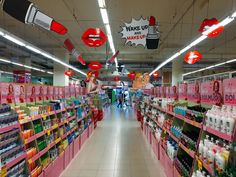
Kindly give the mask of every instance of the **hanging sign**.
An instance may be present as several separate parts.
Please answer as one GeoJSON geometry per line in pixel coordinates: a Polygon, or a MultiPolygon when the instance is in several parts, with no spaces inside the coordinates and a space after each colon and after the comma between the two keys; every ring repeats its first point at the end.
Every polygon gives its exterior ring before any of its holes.
{"type": "Polygon", "coordinates": [[[23,84],[14,84],[15,99],[16,103],[25,103],[26,102],[25,89],[25,85],[23,84]]]}
{"type": "Polygon", "coordinates": [[[107,40],[107,38],[104,32],[99,28],[90,28],[88,29],[84,32],[84,33],[81,38],[82,40],[87,46],[92,47],[99,47],[103,45],[107,40]]]}
{"type": "Polygon", "coordinates": [[[200,91],[200,87],[198,83],[190,83],[192,84],[188,84],[187,89],[187,99],[192,102],[196,103],[200,103],[201,97],[200,91]]]}
{"type": "Polygon", "coordinates": [[[170,98],[170,87],[168,86],[165,88],[166,92],[166,98],[170,98]]]}
{"type": "Polygon", "coordinates": [[[166,90],[164,86],[161,86],[160,89],[160,96],[161,98],[165,98],[166,96],[166,90]]]}
{"type": "Polygon", "coordinates": [[[69,98],[70,96],[70,90],[69,86],[65,86],[65,98],[69,98]]]}
{"type": "Polygon", "coordinates": [[[211,81],[209,82],[201,83],[201,103],[205,104],[216,105],[221,105],[223,100],[222,95],[222,82],[220,81],[211,81]]]}
{"type": "Polygon", "coordinates": [[[35,85],[29,84],[27,84],[26,87],[26,102],[35,102],[36,100],[36,90],[35,85]]]}
{"type": "Polygon", "coordinates": [[[43,97],[44,93],[42,92],[44,92],[43,87],[42,85],[37,85],[35,86],[36,92],[36,101],[43,101],[43,97]]]}
{"type": "Polygon", "coordinates": [[[64,91],[64,87],[59,87],[59,98],[61,99],[65,98],[64,91]]]}
{"type": "Polygon", "coordinates": [[[236,105],[236,78],[233,78],[229,79],[225,79],[223,82],[224,98],[224,104],[229,105],[236,105]]]}
{"type": "Polygon", "coordinates": [[[179,94],[178,96],[180,100],[187,100],[187,84],[185,83],[181,84],[179,84],[179,90],[178,88],[179,94]]]}
{"type": "Polygon", "coordinates": [[[170,89],[170,98],[175,99],[173,100],[177,100],[178,99],[177,88],[176,86],[171,86],[170,89]]]}
{"type": "Polygon", "coordinates": [[[7,104],[11,104],[15,103],[15,97],[14,93],[15,93],[13,84],[11,83],[2,83],[0,84],[1,90],[0,88],[1,92],[1,104],[5,103],[7,104]]]}

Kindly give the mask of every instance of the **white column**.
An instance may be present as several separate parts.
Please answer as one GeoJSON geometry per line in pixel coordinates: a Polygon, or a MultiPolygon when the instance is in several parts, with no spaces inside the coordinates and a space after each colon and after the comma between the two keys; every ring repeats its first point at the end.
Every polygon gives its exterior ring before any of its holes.
{"type": "Polygon", "coordinates": [[[183,81],[183,76],[182,78],[183,70],[183,60],[180,58],[177,59],[172,62],[172,86],[176,85],[180,82],[183,81]]]}
{"type": "MultiPolygon", "coordinates": [[[[54,68],[53,83],[54,86],[68,86],[69,84],[69,77],[65,76],[64,72],[68,69],[68,68],[62,65],[55,62],[54,63],[54,68]]],[[[67,53],[65,54],[65,58],[64,62],[69,63],[69,59],[70,57],[69,53],[67,53]]]]}

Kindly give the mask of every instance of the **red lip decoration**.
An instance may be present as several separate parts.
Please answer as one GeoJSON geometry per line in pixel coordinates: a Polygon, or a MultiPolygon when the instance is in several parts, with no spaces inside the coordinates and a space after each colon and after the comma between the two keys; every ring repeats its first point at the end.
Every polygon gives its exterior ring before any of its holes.
{"type": "Polygon", "coordinates": [[[101,63],[97,62],[98,61],[94,61],[92,62],[87,66],[92,70],[93,70],[97,71],[101,69],[102,67],[101,63]]]}
{"type": "Polygon", "coordinates": [[[128,77],[132,80],[134,80],[136,76],[136,73],[134,72],[130,72],[128,75],[128,77]]]}
{"type": "Polygon", "coordinates": [[[188,53],[187,53],[185,57],[185,61],[189,64],[194,64],[195,63],[202,58],[202,54],[200,52],[196,51],[192,51],[188,53]]]}
{"type": "MultiPolygon", "coordinates": [[[[220,23],[219,22],[216,18],[211,18],[213,19],[205,19],[202,23],[199,29],[199,32],[203,33],[211,27],[220,23]]],[[[209,37],[215,37],[219,35],[223,32],[224,28],[224,26],[221,26],[219,27],[210,33],[206,35],[209,37]]]]}
{"type": "Polygon", "coordinates": [[[82,40],[87,46],[92,47],[99,47],[103,45],[107,40],[107,38],[104,32],[99,28],[89,28],[82,36],[82,40]]]}
{"type": "Polygon", "coordinates": [[[157,77],[158,79],[159,73],[158,72],[154,72],[152,76],[156,79],[157,77]]]}
{"type": "Polygon", "coordinates": [[[73,76],[74,74],[74,72],[70,70],[67,70],[67,72],[66,70],[64,74],[69,77],[73,76]]]}
{"type": "Polygon", "coordinates": [[[116,76],[112,79],[117,82],[121,80],[119,76],[116,76]]]}

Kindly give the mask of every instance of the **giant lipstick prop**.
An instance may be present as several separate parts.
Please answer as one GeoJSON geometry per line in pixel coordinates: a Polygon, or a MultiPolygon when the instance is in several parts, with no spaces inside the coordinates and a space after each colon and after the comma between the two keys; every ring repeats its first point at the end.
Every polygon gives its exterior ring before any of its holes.
{"type": "Polygon", "coordinates": [[[160,36],[158,30],[157,32],[156,21],[155,17],[151,16],[149,20],[148,35],[147,33],[146,42],[147,49],[156,49],[158,48],[159,40],[160,36]]]}
{"type": "Polygon", "coordinates": [[[27,0],[5,0],[3,3],[3,10],[8,14],[14,18],[26,24],[30,24],[42,27],[43,28],[50,31],[53,31],[61,35],[63,35],[67,33],[68,29],[61,24],[57,22],[52,18],[42,12],[31,2],[27,0]]]}

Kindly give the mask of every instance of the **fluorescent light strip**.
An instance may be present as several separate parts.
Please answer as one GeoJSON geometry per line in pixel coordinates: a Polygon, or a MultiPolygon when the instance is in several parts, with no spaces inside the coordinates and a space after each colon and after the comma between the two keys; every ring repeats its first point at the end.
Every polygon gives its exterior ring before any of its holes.
{"type": "MultiPolygon", "coordinates": [[[[109,21],[108,13],[107,12],[105,0],[98,0],[98,5],[99,5],[102,18],[104,24],[106,29],[108,39],[110,46],[111,52],[112,50],[113,55],[115,55],[116,51],[116,49],[115,49],[113,40],[110,26],[109,21]]],[[[116,67],[118,67],[118,62],[116,57],[115,60],[116,67]]]]}
{"type": "MultiPolygon", "coordinates": [[[[66,63],[62,61],[58,58],[52,55],[29,43],[11,34],[5,30],[1,28],[0,29],[0,36],[2,36],[6,39],[7,39],[12,42],[16,44],[26,48],[31,51],[39,54],[60,64],[73,70],[77,72],[82,74],[82,75],[86,76],[88,75],[84,72],[66,63]]],[[[41,72],[45,72],[43,69],[41,72]]]]}
{"type": "Polygon", "coordinates": [[[10,63],[11,64],[22,67],[29,69],[35,70],[41,72],[50,74],[54,74],[53,73],[48,71],[47,73],[45,70],[44,70],[37,68],[26,65],[20,63],[14,62],[12,62],[8,60],[0,58],[0,62],[10,63]]]}
{"type": "Polygon", "coordinates": [[[183,76],[185,76],[197,73],[203,71],[211,69],[217,67],[224,65],[229,63],[236,62],[236,59],[231,59],[233,60],[229,60],[225,62],[224,62],[209,66],[205,68],[200,69],[198,70],[183,74],[183,76]]]}
{"type": "Polygon", "coordinates": [[[232,22],[236,17],[236,13],[235,11],[232,15],[227,17],[218,24],[211,27],[203,33],[203,35],[198,38],[194,41],[178,52],[176,53],[168,59],[167,60],[163,62],[149,74],[151,76],[152,74],[160,69],[168,63],[172,61],[178,57],[179,56],[186,52],[188,50],[195,46],[203,41],[208,38],[207,35],[216,29],[221,26],[225,26],[232,22]]]}

